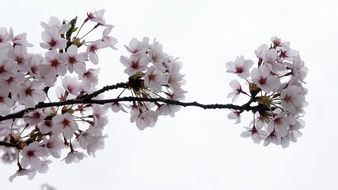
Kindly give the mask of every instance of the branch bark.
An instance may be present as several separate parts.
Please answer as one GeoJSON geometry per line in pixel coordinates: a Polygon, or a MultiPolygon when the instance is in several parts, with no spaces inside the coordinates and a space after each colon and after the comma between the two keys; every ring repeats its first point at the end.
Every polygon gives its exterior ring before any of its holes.
{"type": "Polygon", "coordinates": [[[244,111],[244,110],[249,111],[259,111],[261,107],[257,106],[250,106],[251,100],[247,103],[242,105],[226,104],[202,104],[195,101],[193,102],[183,102],[175,100],[168,99],[162,98],[152,98],[134,97],[130,96],[110,99],[103,99],[99,100],[93,99],[89,99],[85,96],[82,98],[70,99],[62,102],[58,102],[42,103],[41,102],[34,107],[25,109],[18,112],[14,113],[4,116],[0,116],[0,121],[8,120],[9,119],[22,118],[26,114],[37,109],[52,107],[57,107],[69,105],[86,104],[101,104],[101,105],[109,103],[126,102],[138,101],[149,102],[157,102],[180,106],[185,107],[194,106],[192,107],[197,107],[205,109],[230,109],[244,111]]]}
{"type": "Polygon", "coordinates": [[[0,146],[9,147],[15,147],[18,145],[10,143],[4,141],[0,141],[0,146]]]}

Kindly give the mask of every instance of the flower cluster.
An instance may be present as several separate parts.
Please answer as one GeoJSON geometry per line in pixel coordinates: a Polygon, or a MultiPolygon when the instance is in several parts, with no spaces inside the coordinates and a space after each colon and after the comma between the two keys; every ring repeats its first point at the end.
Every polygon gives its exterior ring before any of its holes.
{"type": "MultiPolygon", "coordinates": [[[[154,40],[153,43],[149,43],[149,38],[143,38],[142,42],[136,39],[132,39],[129,44],[129,46],[125,46],[131,56],[121,56],[120,61],[126,67],[124,72],[129,75],[129,89],[131,90],[132,96],[136,97],[151,98],[163,98],[171,100],[182,100],[185,96],[185,91],[181,88],[184,83],[183,77],[185,76],[180,73],[181,66],[177,59],[170,56],[163,52],[163,48],[161,44],[154,40]]],[[[149,103],[138,101],[134,101],[130,106],[131,122],[136,122],[137,127],[142,130],[147,127],[153,127],[159,115],[169,115],[173,117],[175,112],[179,110],[180,107],[176,105],[164,104],[157,102],[153,103],[149,103]]],[[[121,105],[113,104],[113,110],[116,110],[117,106],[121,108],[121,105]]]]}
{"type": "Polygon", "coordinates": [[[246,82],[249,90],[245,91],[241,84],[236,80],[231,81],[230,85],[233,90],[228,96],[233,98],[234,102],[240,94],[248,97],[248,102],[241,107],[244,109],[234,110],[227,117],[231,119],[236,119],[236,123],[240,122],[241,113],[249,108],[253,113],[253,120],[249,127],[246,127],[246,131],[241,134],[242,137],[251,137],[256,144],[263,140],[265,145],[272,143],[286,147],[289,145],[290,141],[295,142],[301,134],[300,130],[304,125],[301,118],[304,111],[303,109],[307,104],[304,97],[307,93],[307,89],[303,85],[307,70],[297,51],[291,49],[289,42],[282,42],[278,37],[272,37],[270,46],[265,44],[260,46],[255,52],[258,59],[257,67],[251,69],[255,62],[246,59],[242,56],[236,58],[235,62],[229,62],[226,64],[227,72],[235,73],[246,82]]]}
{"type": "Polygon", "coordinates": [[[48,23],[42,22],[41,26],[43,27],[41,47],[47,50],[44,55],[28,53],[28,47],[32,46],[26,39],[26,34],[14,35],[12,29],[0,28],[0,117],[26,110],[22,117],[0,121],[0,137],[3,141],[13,145],[9,148],[4,148],[4,154],[2,158],[5,161],[13,161],[17,158],[18,171],[9,180],[13,180],[15,176],[26,175],[32,177],[38,172],[43,173],[47,171],[50,157],[65,159],[66,164],[83,159],[84,155],[80,150],[86,150],[88,155],[95,155],[96,150],[102,149],[104,136],[102,131],[107,122],[106,114],[107,108],[100,105],[81,104],[34,109],[45,102],[51,102],[55,91],[57,98],[60,102],[93,92],[98,82],[98,69],[91,67],[98,63],[97,50],[109,47],[115,49],[116,39],[109,35],[113,26],[105,23],[103,17],[104,10],[88,13],[80,28],[76,26],[77,18],[67,21],[61,21],[53,16],[48,23]],[[102,28],[102,35],[99,39],[91,41],[86,38],[90,32],[98,28],[102,28]],[[80,38],[79,34],[83,33],[83,28],[88,22],[95,25],[80,38]],[[62,150],[68,150],[68,155],[61,157],[62,150]]]}

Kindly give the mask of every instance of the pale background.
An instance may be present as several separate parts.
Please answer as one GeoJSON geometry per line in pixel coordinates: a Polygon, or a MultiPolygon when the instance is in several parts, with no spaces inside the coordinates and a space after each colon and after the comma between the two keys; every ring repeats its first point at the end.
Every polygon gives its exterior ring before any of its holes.
{"type": "Polygon", "coordinates": [[[164,46],[164,50],[169,54],[179,57],[184,64],[183,71],[186,75],[187,100],[195,100],[206,103],[226,103],[231,101],[225,98],[229,91],[228,83],[235,77],[225,72],[225,62],[233,60],[239,55],[254,59],[254,51],[261,43],[269,43],[269,39],[275,35],[291,42],[291,47],[299,50],[309,69],[306,87],[310,90],[306,100],[311,104],[306,108],[304,135],[297,142],[286,149],[272,145],[267,147],[255,144],[250,140],[239,137],[244,125],[248,124],[248,119],[236,126],[226,118],[228,110],[203,110],[196,108],[186,108],[177,113],[175,118],[160,117],[155,128],[139,131],[129,120],[129,114],[110,114],[110,121],[105,131],[109,136],[104,150],[98,152],[96,158],[88,158],[78,164],[67,165],[63,162],[55,161],[46,175],[37,175],[33,181],[29,181],[26,177],[16,178],[13,183],[8,182],[8,177],[16,171],[16,165],[0,165],[0,190],[15,190],[19,189],[38,190],[40,184],[48,183],[59,190],[98,189],[131,190],[137,189],[142,190],[185,190],[189,189],[200,190],[222,190],[226,189],[237,190],[257,189],[264,190],[272,189],[277,190],[319,189],[332,190],[338,189],[338,146],[337,105],[338,31],[338,7],[334,0],[293,0],[273,1],[269,0],[203,1],[199,0],[115,1],[62,1],[31,1],[1,0],[0,25],[6,27],[13,27],[16,33],[27,32],[29,41],[35,44],[34,52],[38,52],[41,32],[40,21],[48,21],[50,16],[69,19],[77,15],[83,18],[87,12],[104,8],[107,22],[114,24],[116,28],[111,33],[119,39],[118,51],[109,50],[100,52],[100,62],[101,68],[100,85],[108,84],[126,80],[122,65],[118,61],[119,55],[127,53],[123,47],[133,37],[142,38],[143,36],[156,37],[164,46]]]}

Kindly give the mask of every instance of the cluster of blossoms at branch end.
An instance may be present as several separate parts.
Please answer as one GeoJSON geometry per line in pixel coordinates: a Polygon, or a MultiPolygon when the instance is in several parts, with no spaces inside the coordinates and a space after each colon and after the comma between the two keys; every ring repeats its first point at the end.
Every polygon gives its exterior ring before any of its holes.
{"type": "MultiPolygon", "coordinates": [[[[248,90],[244,90],[243,84],[236,80],[231,80],[230,85],[233,90],[227,97],[232,97],[233,103],[240,95],[248,97],[248,101],[245,105],[249,108],[251,104],[256,104],[255,109],[252,110],[253,114],[253,120],[249,127],[245,127],[246,131],[241,134],[242,137],[251,137],[256,144],[263,140],[265,145],[272,143],[285,147],[289,146],[289,142],[296,142],[298,137],[301,135],[300,129],[304,127],[304,123],[301,118],[304,112],[304,108],[307,104],[305,97],[307,90],[303,85],[307,70],[297,51],[290,48],[290,42],[283,42],[277,37],[272,37],[270,46],[266,44],[261,45],[255,52],[258,59],[257,67],[250,69],[255,63],[251,60],[246,60],[243,56],[237,57],[235,61],[226,63],[227,72],[237,74],[239,78],[245,81],[248,90]]],[[[228,115],[228,118],[236,120],[236,123],[240,123],[241,115],[245,109],[236,109],[228,115]]]]}

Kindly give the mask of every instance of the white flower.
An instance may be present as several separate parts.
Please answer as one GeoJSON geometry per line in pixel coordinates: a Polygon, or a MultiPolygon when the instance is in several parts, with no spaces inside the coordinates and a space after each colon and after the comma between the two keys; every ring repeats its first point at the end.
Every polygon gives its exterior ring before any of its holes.
{"type": "Polygon", "coordinates": [[[231,112],[230,112],[227,117],[230,119],[232,119],[236,120],[235,123],[236,124],[241,122],[241,119],[240,114],[243,112],[235,110],[231,112]]]}
{"type": "Polygon", "coordinates": [[[58,136],[54,135],[51,138],[46,141],[45,146],[46,149],[49,154],[50,154],[55,158],[60,158],[61,153],[61,149],[64,147],[64,143],[63,142],[58,136]]]}
{"type": "Polygon", "coordinates": [[[18,69],[24,72],[28,72],[30,67],[29,57],[27,52],[27,48],[26,47],[17,45],[18,46],[13,47],[13,51],[10,51],[8,56],[9,56],[10,59],[14,60],[17,65],[18,69]]]}
{"type": "Polygon", "coordinates": [[[181,90],[181,87],[185,82],[183,78],[185,76],[180,73],[176,72],[171,72],[167,75],[166,76],[166,84],[169,85],[170,88],[175,91],[180,90],[181,90]]]}
{"type": "Polygon", "coordinates": [[[20,45],[26,47],[32,47],[33,45],[29,43],[28,42],[26,39],[26,33],[22,33],[15,36],[13,35],[13,31],[11,27],[9,31],[10,34],[13,45],[13,46],[20,45]]]}
{"type": "Polygon", "coordinates": [[[276,49],[270,49],[265,51],[263,61],[264,59],[264,63],[274,64],[277,60],[278,56],[277,51],[276,49]]]}
{"type": "Polygon", "coordinates": [[[75,77],[65,76],[62,80],[62,85],[63,87],[68,93],[77,96],[80,91],[80,84],[79,84],[77,79],[75,77]]]}
{"type": "Polygon", "coordinates": [[[156,68],[152,66],[147,71],[144,77],[144,84],[149,87],[152,91],[156,93],[161,92],[162,88],[163,83],[164,85],[163,73],[162,73],[156,69],[156,68]]]}
{"type": "Polygon", "coordinates": [[[2,48],[11,45],[9,44],[10,40],[10,36],[6,28],[0,27],[0,49],[2,48]]]}
{"type": "Polygon", "coordinates": [[[32,112],[31,112],[24,116],[24,121],[29,124],[33,126],[36,125],[37,125],[42,122],[45,118],[46,115],[41,111],[43,110],[37,110],[32,112]]]}
{"type": "Polygon", "coordinates": [[[127,106],[123,104],[118,102],[113,102],[115,103],[110,104],[111,110],[116,113],[117,112],[121,111],[126,112],[127,112],[124,107],[127,106]]]}
{"type": "Polygon", "coordinates": [[[227,98],[231,98],[232,96],[232,102],[234,102],[243,91],[242,92],[242,88],[240,84],[237,80],[236,81],[235,79],[231,81],[230,84],[230,85],[233,90],[232,92],[228,94],[227,98]]]}
{"type": "Polygon", "coordinates": [[[265,52],[269,49],[269,46],[265,44],[261,45],[260,45],[256,51],[255,49],[255,53],[258,58],[262,60],[263,60],[265,56],[265,52]]]}
{"type": "Polygon", "coordinates": [[[107,107],[99,105],[95,104],[97,105],[92,105],[92,111],[94,126],[102,128],[104,126],[108,123],[108,120],[106,115],[105,115],[107,111],[107,107]]]}
{"type": "Polygon", "coordinates": [[[81,147],[88,150],[87,151],[88,155],[93,155],[95,158],[95,152],[104,148],[104,139],[108,136],[102,136],[102,130],[101,128],[92,126],[84,132],[82,132],[78,139],[79,142],[81,147]]]}
{"type": "Polygon", "coordinates": [[[42,102],[46,99],[46,95],[44,91],[42,90],[41,85],[40,83],[36,81],[33,82],[29,81],[25,81],[27,82],[23,83],[19,92],[19,97],[18,101],[27,107],[31,107],[35,106],[35,102],[42,102]]]}
{"type": "Polygon", "coordinates": [[[285,112],[281,112],[273,117],[271,121],[269,123],[267,127],[267,132],[269,133],[273,133],[271,132],[275,131],[275,134],[279,137],[285,137],[287,134],[289,130],[289,127],[290,125],[295,123],[295,119],[293,117],[287,116],[285,112]]]}
{"type": "Polygon", "coordinates": [[[48,51],[45,56],[45,60],[46,64],[50,66],[50,69],[54,71],[57,74],[62,76],[66,74],[67,70],[66,66],[63,60],[63,54],[59,53],[57,53],[54,51],[48,51]]]}
{"type": "Polygon", "coordinates": [[[104,26],[106,27],[103,32],[102,39],[102,46],[105,47],[109,47],[116,50],[117,48],[115,46],[117,43],[117,39],[111,36],[109,36],[109,34],[111,31],[113,27],[114,26],[105,24],[104,26]]]}
{"type": "Polygon", "coordinates": [[[41,166],[41,157],[46,156],[46,151],[42,148],[38,142],[34,141],[34,142],[25,147],[24,148],[21,153],[22,157],[20,162],[22,166],[23,167],[25,168],[29,166],[32,167],[30,168],[35,170],[39,169],[41,166]]]}
{"type": "Polygon", "coordinates": [[[276,145],[280,145],[281,143],[281,138],[276,135],[275,131],[271,132],[264,140],[264,141],[263,145],[266,146],[270,144],[271,143],[275,144],[276,145]]]}
{"type": "Polygon", "coordinates": [[[18,96],[17,95],[20,89],[21,84],[22,84],[25,79],[24,78],[24,74],[22,73],[18,73],[14,75],[11,75],[8,79],[2,80],[0,80],[0,86],[4,89],[6,89],[11,92],[12,97],[18,96]]]}
{"type": "Polygon", "coordinates": [[[136,122],[136,126],[141,130],[145,129],[147,127],[153,127],[155,124],[157,120],[158,115],[157,114],[157,113],[151,110],[142,110],[142,112],[138,109],[137,108],[133,108],[131,111],[131,116],[130,121],[132,122],[136,122]]]}
{"type": "Polygon", "coordinates": [[[274,47],[276,47],[280,46],[282,42],[281,39],[276,36],[274,36],[271,38],[272,44],[273,42],[274,47]]]}
{"type": "Polygon", "coordinates": [[[28,177],[28,179],[32,180],[36,174],[36,170],[28,169],[19,168],[13,175],[9,177],[9,181],[12,182],[13,182],[14,178],[18,176],[22,176],[27,175],[28,177]]]}
{"type": "Polygon", "coordinates": [[[158,65],[163,63],[166,56],[165,55],[162,50],[163,49],[162,45],[158,42],[157,43],[154,39],[154,43],[150,45],[149,44],[148,51],[150,60],[154,65],[158,65]]]}
{"type": "Polygon", "coordinates": [[[41,42],[40,45],[41,47],[49,50],[56,49],[62,49],[66,48],[67,44],[67,40],[63,38],[60,37],[60,30],[54,27],[49,27],[51,28],[45,28],[46,30],[42,32],[41,36],[44,42],[41,42]]]}
{"type": "Polygon", "coordinates": [[[99,24],[105,24],[105,19],[104,21],[103,17],[105,10],[103,9],[101,10],[96,11],[88,13],[87,14],[87,19],[93,22],[95,22],[99,24]]]}
{"type": "Polygon", "coordinates": [[[78,78],[82,80],[82,87],[84,91],[90,91],[93,87],[97,85],[98,81],[98,71],[99,70],[90,68],[84,72],[80,74],[79,74],[78,78]]]}
{"type": "Polygon", "coordinates": [[[299,87],[292,85],[293,86],[289,86],[281,91],[281,100],[282,107],[291,113],[294,114],[298,111],[298,109],[305,101],[304,96],[301,95],[299,87]]]}
{"type": "Polygon", "coordinates": [[[234,62],[227,62],[226,64],[227,72],[229,72],[233,73],[238,74],[238,76],[244,79],[248,78],[249,76],[249,70],[254,63],[252,62],[254,61],[244,59],[244,57],[242,56],[240,56],[236,58],[234,62]]]}
{"type": "Polygon", "coordinates": [[[75,151],[70,151],[64,159],[66,164],[69,164],[74,162],[75,163],[79,162],[80,161],[84,158],[85,155],[81,152],[75,151]]]}
{"type": "Polygon", "coordinates": [[[41,26],[46,30],[48,31],[52,29],[53,28],[57,29],[57,31],[61,34],[63,34],[69,30],[71,26],[69,22],[63,21],[64,23],[61,24],[60,20],[58,18],[54,17],[50,17],[50,19],[47,25],[45,22],[41,22],[41,26]]]}
{"type": "Polygon", "coordinates": [[[144,71],[149,68],[147,67],[148,63],[145,57],[140,55],[131,55],[130,58],[129,58],[125,56],[121,56],[120,58],[120,62],[127,68],[123,71],[130,76],[140,71],[144,71]]]}
{"type": "Polygon", "coordinates": [[[290,84],[304,83],[304,80],[307,74],[308,70],[305,66],[303,61],[301,59],[299,55],[298,55],[294,57],[292,63],[287,63],[287,66],[292,69],[292,73],[293,75],[290,80],[290,84]]]}
{"type": "Polygon", "coordinates": [[[265,131],[261,129],[263,128],[259,128],[256,126],[251,127],[253,128],[249,127],[244,127],[248,130],[241,133],[241,137],[246,138],[251,137],[254,142],[255,143],[257,144],[261,142],[261,140],[264,140],[268,135],[269,134],[265,131]]]}
{"type": "Polygon", "coordinates": [[[9,113],[10,109],[10,108],[13,104],[13,102],[9,97],[8,99],[9,92],[5,89],[1,90],[0,91],[0,115],[3,116],[4,116],[9,113]]]}
{"type": "Polygon", "coordinates": [[[270,70],[267,66],[263,65],[258,68],[254,68],[251,72],[251,77],[254,83],[264,91],[266,92],[270,92],[278,89],[280,85],[280,81],[277,77],[273,76],[270,74],[270,70]]]}
{"type": "Polygon", "coordinates": [[[54,126],[55,128],[61,131],[66,139],[70,139],[73,137],[73,133],[78,129],[78,125],[77,124],[74,120],[73,116],[71,114],[67,113],[61,115],[60,114],[53,117],[52,122],[53,120],[54,126]]]}
{"type": "Polygon", "coordinates": [[[104,44],[103,44],[102,40],[97,40],[91,43],[87,46],[87,51],[89,59],[93,64],[98,64],[99,60],[97,53],[97,50],[101,49],[104,44]]]}
{"type": "Polygon", "coordinates": [[[5,80],[16,74],[15,71],[17,70],[16,65],[13,61],[14,60],[9,59],[6,55],[0,54],[0,79],[4,79],[5,80]]]}
{"type": "Polygon", "coordinates": [[[86,67],[85,62],[88,56],[89,55],[85,52],[81,53],[78,53],[78,47],[74,45],[72,45],[67,49],[67,53],[63,54],[65,55],[65,62],[67,65],[68,71],[72,73],[74,71],[79,74],[85,71],[86,69],[86,67]]]}
{"type": "Polygon", "coordinates": [[[297,142],[297,138],[303,135],[302,134],[300,131],[300,129],[304,127],[305,123],[303,120],[298,118],[295,123],[290,125],[289,132],[287,136],[288,137],[290,141],[295,142],[297,142]]]}
{"type": "Polygon", "coordinates": [[[37,126],[42,134],[46,134],[47,133],[52,132],[53,128],[53,121],[51,120],[45,120],[42,122],[37,126]]]}
{"type": "Polygon", "coordinates": [[[43,83],[44,85],[49,86],[49,87],[54,86],[55,82],[56,82],[57,76],[56,70],[52,69],[51,68],[49,65],[41,64],[38,68],[38,72],[37,79],[43,83]]]}
{"type": "Polygon", "coordinates": [[[45,173],[49,170],[49,166],[48,165],[53,162],[49,160],[44,160],[41,162],[41,166],[37,171],[40,173],[45,173]]]}
{"type": "Polygon", "coordinates": [[[129,46],[125,46],[125,47],[130,53],[137,54],[142,54],[146,52],[148,48],[149,42],[149,38],[143,38],[142,42],[138,41],[138,40],[134,38],[130,41],[129,46]]]}

